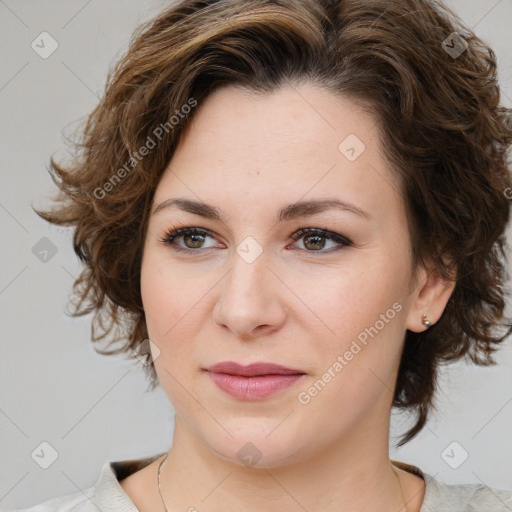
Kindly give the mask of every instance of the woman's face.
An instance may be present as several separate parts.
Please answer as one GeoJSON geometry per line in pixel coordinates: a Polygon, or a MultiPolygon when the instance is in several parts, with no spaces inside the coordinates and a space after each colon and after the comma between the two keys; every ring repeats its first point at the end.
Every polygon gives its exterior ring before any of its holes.
{"type": "Polygon", "coordinates": [[[304,459],[343,440],[361,438],[370,448],[376,441],[387,443],[387,425],[405,329],[421,330],[421,314],[414,308],[419,289],[411,288],[411,254],[405,210],[399,187],[379,149],[380,137],[376,120],[363,112],[353,102],[309,84],[259,96],[231,85],[217,91],[199,108],[155,192],[153,213],[163,201],[178,199],[190,202],[161,207],[150,219],[145,242],[141,276],[142,298],[150,337],[159,381],[188,433],[223,459],[245,465],[249,457],[266,468],[304,459]],[[247,365],[257,362],[273,363],[296,370],[296,376],[232,377],[205,370],[225,360],[247,365]],[[163,243],[169,231],[182,227],[198,229],[199,233],[182,233],[163,243]],[[300,228],[317,232],[299,233],[300,228]],[[216,211],[220,219],[207,214],[216,211]]]}

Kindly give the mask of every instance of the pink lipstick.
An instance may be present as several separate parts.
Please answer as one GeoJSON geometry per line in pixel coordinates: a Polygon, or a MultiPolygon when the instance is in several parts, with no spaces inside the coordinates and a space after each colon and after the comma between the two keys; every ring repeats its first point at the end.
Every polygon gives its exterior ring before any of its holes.
{"type": "Polygon", "coordinates": [[[258,400],[263,399],[279,391],[289,387],[298,381],[306,373],[298,369],[294,369],[271,363],[263,362],[259,362],[244,366],[232,361],[225,361],[206,368],[209,376],[218,387],[223,391],[238,399],[247,400],[258,400]]]}

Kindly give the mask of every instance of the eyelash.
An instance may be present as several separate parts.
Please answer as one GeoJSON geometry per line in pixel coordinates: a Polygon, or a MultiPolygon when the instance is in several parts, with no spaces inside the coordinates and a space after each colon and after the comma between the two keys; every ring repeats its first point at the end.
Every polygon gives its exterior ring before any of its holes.
{"type": "MultiPolygon", "coordinates": [[[[325,229],[315,228],[300,227],[290,236],[295,242],[308,235],[316,235],[322,238],[336,242],[340,246],[326,251],[321,250],[315,251],[303,249],[298,249],[313,254],[317,253],[324,254],[340,250],[344,247],[349,247],[354,244],[347,238],[334,232],[325,229]]],[[[190,254],[194,253],[196,254],[202,251],[206,251],[214,247],[210,247],[205,249],[188,249],[174,245],[173,242],[176,238],[190,234],[195,235],[207,236],[214,238],[209,231],[203,229],[192,227],[181,227],[177,228],[172,228],[163,235],[159,240],[160,243],[167,246],[172,246],[173,250],[178,252],[190,254]]]]}

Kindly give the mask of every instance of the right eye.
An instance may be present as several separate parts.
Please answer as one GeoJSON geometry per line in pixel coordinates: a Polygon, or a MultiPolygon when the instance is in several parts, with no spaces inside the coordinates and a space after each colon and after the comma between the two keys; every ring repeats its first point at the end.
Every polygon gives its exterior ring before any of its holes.
{"type": "Polygon", "coordinates": [[[214,246],[206,247],[203,245],[205,240],[208,238],[214,239],[206,230],[193,227],[182,227],[177,229],[173,229],[165,233],[163,237],[159,241],[164,244],[171,246],[175,251],[190,253],[197,252],[201,250],[214,248],[214,246]],[[181,238],[185,246],[174,243],[181,238]]]}

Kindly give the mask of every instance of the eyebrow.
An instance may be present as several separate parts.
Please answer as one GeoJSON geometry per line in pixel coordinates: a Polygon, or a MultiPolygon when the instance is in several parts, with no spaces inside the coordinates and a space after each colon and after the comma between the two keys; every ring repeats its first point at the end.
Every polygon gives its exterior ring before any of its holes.
{"type": "MultiPolygon", "coordinates": [[[[311,216],[328,210],[335,209],[347,211],[370,220],[372,216],[367,212],[354,204],[336,199],[325,199],[321,200],[300,201],[286,205],[281,209],[276,217],[276,222],[282,222],[301,217],[311,216]]],[[[221,211],[216,207],[203,202],[184,198],[170,198],[153,207],[152,216],[163,210],[172,207],[176,207],[184,211],[209,219],[226,223],[221,211]]]]}

